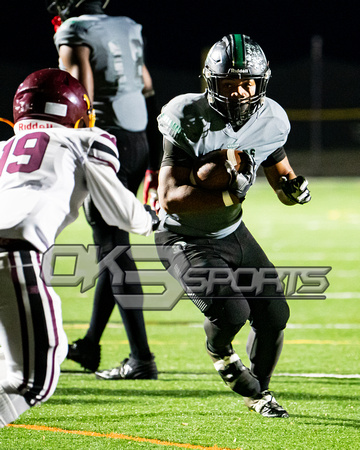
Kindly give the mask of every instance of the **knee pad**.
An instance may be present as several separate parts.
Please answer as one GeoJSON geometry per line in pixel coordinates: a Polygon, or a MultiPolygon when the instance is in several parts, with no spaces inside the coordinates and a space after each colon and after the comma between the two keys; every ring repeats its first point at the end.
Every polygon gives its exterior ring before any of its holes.
{"type": "Polygon", "coordinates": [[[205,313],[206,317],[220,329],[227,328],[228,330],[232,329],[234,335],[241,329],[248,319],[250,314],[250,309],[246,300],[239,298],[230,298],[226,299],[213,299],[211,306],[205,313]]]}
{"type": "Polygon", "coordinates": [[[274,332],[284,330],[286,327],[287,322],[290,316],[290,310],[285,298],[274,298],[269,302],[265,302],[263,307],[259,307],[251,314],[250,323],[252,327],[258,331],[265,331],[274,332]]]}

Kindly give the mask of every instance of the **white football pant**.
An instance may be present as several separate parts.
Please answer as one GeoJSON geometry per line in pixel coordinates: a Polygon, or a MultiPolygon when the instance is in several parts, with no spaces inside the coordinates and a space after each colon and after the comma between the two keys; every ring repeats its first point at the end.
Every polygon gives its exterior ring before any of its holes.
{"type": "Polygon", "coordinates": [[[0,359],[0,428],[14,421],[25,411],[34,405],[47,401],[54,392],[57,385],[60,373],[60,365],[65,358],[68,350],[67,338],[63,329],[62,323],[61,302],[59,297],[51,287],[46,286],[41,278],[40,254],[34,251],[0,252],[0,344],[3,355],[0,359]]]}

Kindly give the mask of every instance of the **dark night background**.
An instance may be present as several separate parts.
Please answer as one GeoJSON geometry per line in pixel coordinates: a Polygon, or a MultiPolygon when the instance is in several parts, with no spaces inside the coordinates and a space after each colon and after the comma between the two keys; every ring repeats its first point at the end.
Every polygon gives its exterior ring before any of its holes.
{"type": "MultiPolygon", "coordinates": [[[[201,53],[224,35],[230,33],[244,33],[256,40],[264,50],[269,61],[273,76],[269,84],[268,95],[276,100],[287,110],[302,108],[310,108],[314,94],[311,64],[311,41],[314,36],[321,36],[323,41],[322,69],[318,74],[318,97],[323,108],[358,108],[360,104],[359,77],[360,73],[359,26],[356,1],[285,1],[281,0],[245,2],[241,1],[225,2],[211,0],[155,1],[135,0],[131,2],[111,0],[106,12],[111,15],[127,15],[143,25],[143,32],[147,45],[146,63],[152,75],[160,106],[176,95],[187,92],[196,92],[200,91],[201,53]]],[[[1,69],[0,116],[12,119],[12,97],[19,83],[31,72],[41,68],[57,66],[57,55],[53,42],[53,28],[43,0],[28,2],[12,1],[2,2],[0,22],[1,52],[1,69]]],[[[343,145],[352,149],[360,147],[360,117],[355,120],[323,123],[322,146],[327,147],[343,145]]],[[[309,123],[294,122],[288,145],[301,148],[309,146],[309,123]]],[[[4,139],[4,124],[2,124],[0,137],[4,139]]]]}

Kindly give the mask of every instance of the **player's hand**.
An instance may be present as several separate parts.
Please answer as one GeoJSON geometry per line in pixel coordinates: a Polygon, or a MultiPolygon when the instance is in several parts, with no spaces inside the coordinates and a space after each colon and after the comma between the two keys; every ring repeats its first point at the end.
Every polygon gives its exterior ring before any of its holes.
{"type": "Polygon", "coordinates": [[[308,182],[305,177],[300,175],[295,178],[289,181],[285,176],[281,178],[280,186],[284,193],[289,199],[295,203],[299,204],[303,204],[307,203],[311,200],[311,196],[308,187],[308,182]]]}
{"type": "Polygon", "coordinates": [[[159,226],[160,220],[156,213],[150,206],[151,205],[144,204],[144,207],[147,212],[151,215],[152,221],[152,227],[153,231],[156,231],[159,226]]]}
{"type": "Polygon", "coordinates": [[[247,192],[253,183],[255,178],[255,170],[256,164],[254,158],[250,155],[246,154],[247,159],[245,167],[241,173],[239,173],[231,162],[227,160],[225,163],[226,168],[231,177],[229,188],[229,192],[235,195],[239,200],[243,200],[247,192]]]}
{"type": "Polygon", "coordinates": [[[149,203],[151,207],[154,211],[158,212],[160,208],[159,205],[157,189],[158,189],[158,177],[159,171],[156,171],[148,169],[145,173],[144,185],[143,192],[143,203],[145,204],[149,203]]]}

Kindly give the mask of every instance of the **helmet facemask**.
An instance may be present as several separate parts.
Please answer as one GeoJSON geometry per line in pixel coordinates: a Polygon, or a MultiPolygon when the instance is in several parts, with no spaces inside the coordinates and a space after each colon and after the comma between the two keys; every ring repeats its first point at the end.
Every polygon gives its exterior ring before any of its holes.
{"type": "Polygon", "coordinates": [[[239,128],[254,114],[260,109],[264,102],[267,86],[271,73],[268,64],[260,47],[256,43],[246,36],[242,35],[230,35],[225,37],[211,48],[208,54],[203,72],[203,76],[207,84],[207,93],[209,105],[228,121],[235,128],[239,128]],[[220,81],[225,79],[254,80],[256,85],[255,94],[244,98],[238,97],[230,98],[220,94],[220,81]]]}
{"type": "Polygon", "coordinates": [[[207,77],[204,74],[207,84],[207,88],[208,100],[211,107],[228,120],[233,127],[240,127],[254,114],[260,109],[263,104],[266,93],[266,89],[269,78],[261,76],[253,76],[249,77],[243,76],[233,77],[229,77],[229,74],[221,74],[217,75],[211,75],[207,77]],[[243,98],[229,98],[220,94],[219,84],[219,80],[228,78],[243,79],[253,79],[256,84],[256,88],[255,95],[243,98]]]}

